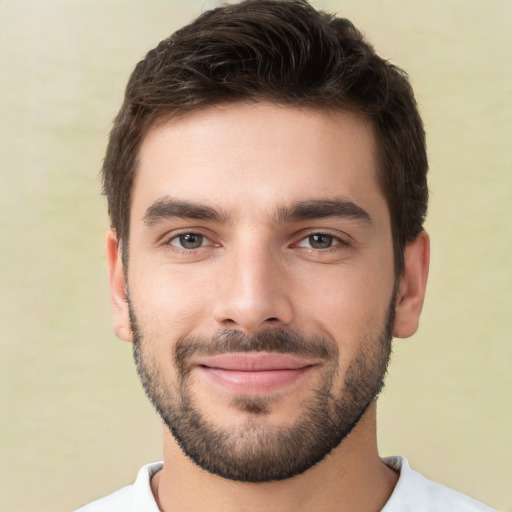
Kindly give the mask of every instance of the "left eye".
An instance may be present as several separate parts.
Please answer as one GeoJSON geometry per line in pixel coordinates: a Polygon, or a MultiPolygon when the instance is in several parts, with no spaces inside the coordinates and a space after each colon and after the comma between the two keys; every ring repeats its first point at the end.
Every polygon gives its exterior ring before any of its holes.
{"type": "Polygon", "coordinates": [[[207,245],[208,239],[204,236],[200,234],[196,233],[184,233],[174,237],[170,240],[169,244],[183,249],[196,249],[207,245]]]}
{"type": "Polygon", "coordinates": [[[339,239],[331,235],[319,233],[315,233],[317,234],[312,234],[300,241],[296,246],[303,247],[307,247],[317,249],[327,249],[338,243],[339,243],[339,239]]]}

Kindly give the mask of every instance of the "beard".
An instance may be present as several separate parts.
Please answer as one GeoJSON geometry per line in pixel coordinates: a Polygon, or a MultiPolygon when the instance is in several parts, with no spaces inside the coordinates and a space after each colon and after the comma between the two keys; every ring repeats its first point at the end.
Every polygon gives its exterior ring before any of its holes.
{"type": "Polygon", "coordinates": [[[358,341],[359,351],[347,365],[343,382],[336,390],[334,384],[339,374],[340,353],[337,344],[322,337],[303,335],[289,329],[264,330],[250,336],[236,330],[220,331],[210,337],[185,336],[178,339],[173,352],[173,363],[178,379],[173,383],[164,367],[151,353],[151,341],[144,336],[139,327],[133,306],[129,300],[133,339],[133,353],[138,373],[145,391],[166,426],[170,431],[186,456],[204,470],[230,480],[259,483],[287,479],[304,472],[321,461],[350,434],[372,402],[382,390],[391,352],[392,329],[395,315],[395,301],[393,297],[383,326],[374,334],[365,333],[358,341]],[[251,352],[255,351],[286,353],[301,357],[314,357],[322,361],[318,382],[300,404],[301,413],[290,426],[275,425],[268,420],[275,397],[233,396],[231,400],[232,407],[245,413],[246,418],[242,424],[225,427],[216,425],[205,416],[194,397],[190,374],[192,357],[233,352],[251,352]]]}

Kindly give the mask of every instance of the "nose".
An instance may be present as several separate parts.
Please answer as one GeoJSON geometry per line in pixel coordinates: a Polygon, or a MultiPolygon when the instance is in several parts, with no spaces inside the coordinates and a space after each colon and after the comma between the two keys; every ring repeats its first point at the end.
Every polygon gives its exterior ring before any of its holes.
{"type": "Polygon", "coordinates": [[[214,307],[214,319],[217,325],[224,329],[235,329],[250,334],[263,328],[284,327],[292,322],[293,314],[293,306],[291,301],[292,291],[287,284],[287,274],[278,255],[273,252],[266,243],[254,243],[240,244],[227,253],[222,262],[222,268],[218,275],[217,283],[216,300],[214,307]]]}

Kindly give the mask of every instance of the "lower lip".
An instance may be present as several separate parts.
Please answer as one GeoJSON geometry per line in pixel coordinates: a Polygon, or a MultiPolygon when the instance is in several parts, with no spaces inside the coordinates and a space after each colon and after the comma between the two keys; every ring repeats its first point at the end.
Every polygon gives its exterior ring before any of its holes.
{"type": "Polygon", "coordinates": [[[244,394],[249,393],[257,394],[273,392],[291,385],[295,383],[313,368],[312,365],[297,369],[279,369],[273,370],[251,371],[226,370],[224,369],[198,366],[197,368],[212,382],[222,387],[231,391],[244,394]]]}

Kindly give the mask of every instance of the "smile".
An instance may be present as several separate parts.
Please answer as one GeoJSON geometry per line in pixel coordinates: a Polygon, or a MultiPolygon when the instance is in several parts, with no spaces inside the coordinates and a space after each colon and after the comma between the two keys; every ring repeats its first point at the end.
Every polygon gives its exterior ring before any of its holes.
{"type": "Polygon", "coordinates": [[[199,372],[212,383],[231,391],[243,394],[255,394],[268,393],[292,385],[312,369],[316,365],[303,359],[288,354],[266,353],[229,353],[206,358],[196,361],[195,366],[199,372]]]}

